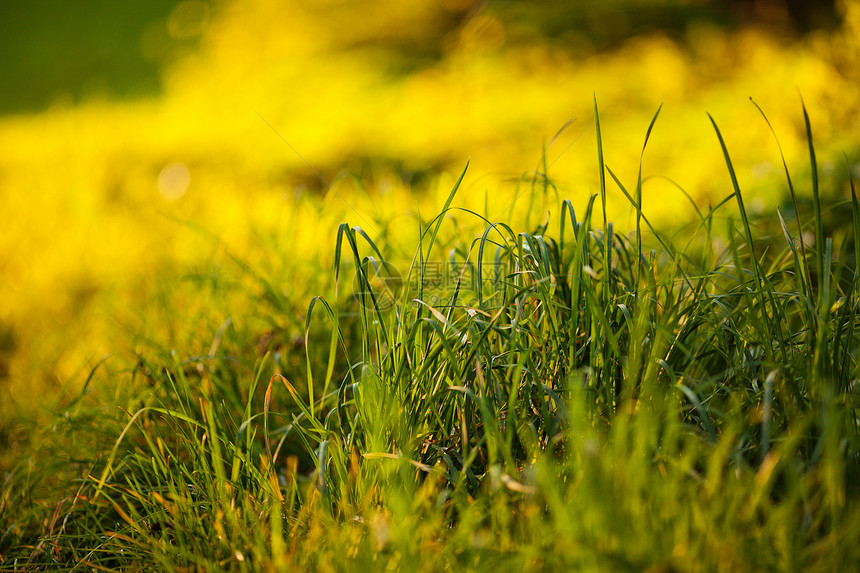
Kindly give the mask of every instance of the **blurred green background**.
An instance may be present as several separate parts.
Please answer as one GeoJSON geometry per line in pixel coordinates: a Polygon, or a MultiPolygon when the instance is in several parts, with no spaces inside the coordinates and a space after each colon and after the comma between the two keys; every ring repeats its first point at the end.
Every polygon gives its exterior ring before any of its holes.
{"type": "Polygon", "coordinates": [[[0,84],[0,113],[37,112],[55,103],[77,103],[93,97],[145,97],[157,94],[161,86],[160,73],[165,63],[181,49],[190,47],[193,38],[175,33],[171,35],[168,23],[171,13],[180,3],[175,0],[130,0],[119,2],[108,0],[29,0],[25,2],[3,2],[0,6],[0,61],[4,61],[0,84]]]}

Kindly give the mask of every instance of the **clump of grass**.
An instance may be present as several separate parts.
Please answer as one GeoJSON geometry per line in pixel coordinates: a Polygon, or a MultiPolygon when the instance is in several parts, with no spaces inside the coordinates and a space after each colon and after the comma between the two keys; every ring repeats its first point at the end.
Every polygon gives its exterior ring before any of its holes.
{"type": "MultiPolygon", "coordinates": [[[[809,145],[814,213],[810,223],[795,209],[794,231],[779,213],[781,238],[759,240],[729,154],[715,121],[732,191],[719,207],[701,215],[683,244],[651,227],[643,205],[642,161],[632,194],[605,162],[597,119],[600,188],[580,212],[564,200],[555,218],[526,233],[453,206],[465,170],[436,218],[419,222],[421,238],[399,291],[377,281],[387,262],[371,237],[360,228],[342,225],[337,232],[332,298],[314,297],[306,313],[303,370],[270,355],[252,365],[217,354],[220,331],[209,355],[188,363],[142,361],[137,374],[149,382],[144,405],[130,412],[116,441],[80,463],[87,468],[50,516],[37,508],[6,520],[0,543],[2,568],[121,569],[216,570],[390,568],[409,570],[571,569],[676,570],[834,569],[857,562],[860,537],[857,482],[860,475],[856,395],[860,280],[846,253],[860,251],[860,213],[851,181],[853,229],[840,246],[824,235],[812,130],[804,108],[809,145]],[[591,222],[607,194],[606,172],[635,209],[636,233],[620,234],[607,219],[591,222]],[[486,228],[441,254],[436,242],[445,217],[479,218],[486,228]],[[454,273],[453,287],[430,298],[429,267],[442,259],[454,273]],[[738,218],[728,217],[724,234],[714,229],[718,211],[735,205],[738,218]],[[816,239],[806,243],[803,230],[811,225],[816,239]],[[347,285],[356,285],[354,298],[342,295],[347,285]]],[[[19,467],[3,488],[4,515],[33,504],[27,472],[19,467]]],[[[786,166],[787,184],[796,207],[795,188],[786,166]]],[[[647,129],[641,157],[659,114],[647,129]]]]}

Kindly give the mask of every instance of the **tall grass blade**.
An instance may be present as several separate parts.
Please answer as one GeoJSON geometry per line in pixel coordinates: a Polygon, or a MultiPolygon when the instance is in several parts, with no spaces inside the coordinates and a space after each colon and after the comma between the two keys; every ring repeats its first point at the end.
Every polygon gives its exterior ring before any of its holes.
{"type": "Polygon", "coordinates": [[[661,103],[651,120],[648,127],[640,156],[637,179],[635,209],[636,207],[636,236],[637,238],[636,249],[637,271],[634,286],[634,296],[638,297],[639,284],[641,280],[642,265],[641,264],[642,260],[641,256],[642,248],[641,223],[644,209],[642,191],[642,169],[645,151],[652,132],[664,104],[661,103]]]}
{"type": "Polygon", "coordinates": [[[785,156],[778,138],[772,125],[761,107],[751,98],[749,99],[758,110],[762,116],[775,139],[779,151],[791,197],[795,220],[797,227],[797,235],[800,248],[800,264],[796,267],[798,271],[798,278],[801,284],[801,289],[808,300],[813,300],[809,291],[809,271],[801,220],[801,216],[798,205],[797,198],[793,182],[791,178],[785,156]]]}
{"type": "MultiPolygon", "coordinates": [[[[824,279],[825,267],[824,254],[824,235],[819,190],[819,184],[818,169],[810,121],[806,107],[801,96],[801,101],[807,137],[810,160],[810,164],[812,184],[815,237],[816,266],[817,272],[817,281],[820,286],[824,279]]],[[[819,288],[819,313],[820,311],[820,306],[826,304],[826,296],[819,288]]]]}
{"type": "MultiPolygon", "coordinates": [[[[721,146],[737,202],[744,229],[744,237],[749,255],[754,277],[755,287],[759,302],[758,306],[761,323],[767,325],[772,340],[777,341],[784,352],[783,338],[777,331],[780,327],[774,325],[773,318],[779,314],[776,304],[771,291],[765,296],[761,270],[755,251],[751,227],[736,174],[723,137],[713,117],[707,114],[714,128],[721,146]],[[771,304],[772,314],[769,315],[766,309],[768,300],[771,304]]],[[[770,360],[774,362],[773,347],[769,342],[766,346],[766,352],[770,360]]]]}

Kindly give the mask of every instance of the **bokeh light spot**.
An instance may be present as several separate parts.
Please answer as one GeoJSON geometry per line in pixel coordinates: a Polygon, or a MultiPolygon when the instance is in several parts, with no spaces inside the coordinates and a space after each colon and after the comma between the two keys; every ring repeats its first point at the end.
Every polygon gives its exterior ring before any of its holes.
{"type": "Polygon", "coordinates": [[[183,196],[189,187],[191,179],[190,173],[186,165],[180,162],[169,164],[163,168],[159,175],[157,185],[159,191],[164,198],[171,201],[176,200],[183,196]]]}

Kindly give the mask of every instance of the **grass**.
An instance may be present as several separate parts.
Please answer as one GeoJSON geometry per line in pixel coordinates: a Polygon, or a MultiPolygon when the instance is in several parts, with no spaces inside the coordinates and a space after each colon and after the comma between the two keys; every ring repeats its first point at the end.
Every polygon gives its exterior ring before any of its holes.
{"type": "MultiPolygon", "coordinates": [[[[854,258],[860,250],[860,215],[852,180],[849,204],[854,232],[834,227],[828,237],[810,123],[804,107],[809,152],[813,216],[806,217],[784,161],[795,221],[751,219],[723,136],[712,118],[732,192],[680,234],[668,236],[651,226],[643,200],[641,167],[659,109],[648,127],[632,194],[606,163],[595,102],[600,191],[578,212],[570,200],[558,201],[555,214],[526,231],[455,205],[465,169],[436,217],[416,220],[418,240],[409,264],[385,261],[385,246],[359,227],[339,226],[328,297],[311,298],[303,317],[304,335],[272,346],[261,358],[253,319],[224,321],[205,342],[190,332],[186,349],[142,345],[136,367],[121,372],[97,365],[82,388],[32,440],[31,451],[5,476],[0,501],[0,570],[405,570],[585,570],[678,571],[843,570],[860,562],[860,449],[855,384],[859,377],[860,280],[854,258]],[[636,231],[623,235],[605,218],[606,189],[613,181],[635,209],[636,231]],[[478,234],[461,231],[442,241],[442,226],[469,220],[484,227],[478,234]],[[402,272],[402,281],[390,281],[392,267],[402,272]]],[[[267,275],[236,259],[240,281],[220,283],[204,274],[189,295],[205,300],[201,314],[220,308],[239,308],[263,322],[291,307],[267,275]]],[[[537,204],[555,187],[543,160],[529,197],[537,204]]],[[[165,302],[163,325],[174,310],[165,302]]]]}

